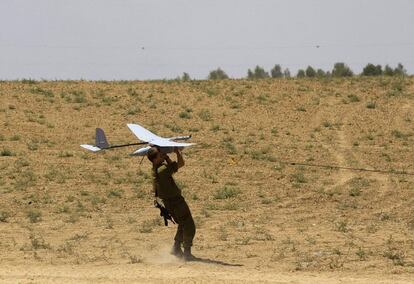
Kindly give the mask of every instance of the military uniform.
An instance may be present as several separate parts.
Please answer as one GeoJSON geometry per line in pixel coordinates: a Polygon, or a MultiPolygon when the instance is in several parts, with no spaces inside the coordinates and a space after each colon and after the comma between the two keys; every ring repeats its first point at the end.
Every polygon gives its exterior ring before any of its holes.
{"type": "Polygon", "coordinates": [[[176,172],[178,171],[178,166],[177,162],[172,162],[168,164],[163,164],[158,167],[153,169],[154,181],[154,186],[155,196],[163,200],[164,205],[178,225],[177,231],[174,239],[176,244],[179,245],[183,244],[184,249],[190,250],[196,230],[193,218],[192,217],[191,212],[185,200],[181,194],[181,189],[176,184],[172,176],[176,172]]]}

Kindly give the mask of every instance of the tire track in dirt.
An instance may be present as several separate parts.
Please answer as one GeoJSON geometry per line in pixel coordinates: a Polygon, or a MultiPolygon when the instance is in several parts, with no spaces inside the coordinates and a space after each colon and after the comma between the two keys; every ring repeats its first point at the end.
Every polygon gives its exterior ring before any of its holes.
{"type": "MultiPolygon", "coordinates": [[[[322,121],[322,117],[330,121],[336,121],[337,127],[336,129],[332,129],[334,138],[327,142],[321,140],[321,145],[334,157],[336,161],[335,165],[342,167],[350,167],[365,168],[371,170],[375,170],[375,168],[371,166],[359,155],[353,153],[354,148],[352,145],[352,141],[350,141],[343,126],[348,124],[348,117],[344,115],[344,112],[334,113],[324,113],[321,111],[316,114],[315,120],[321,123],[322,121]]],[[[358,173],[350,170],[338,170],[336,174],[336,182],[328,188],[331,189],[342,186],[352,179],[358,176],[358,173]]],[[[379,181],[382,194],[385,194],[386,191],[392,188],[390,176],[382,173],[368,172],[370,173],[363,173],[373,179],[379,181]]],[[[336,104],[340,102],[334,99],[336,98],[328,98],[326,102],[330,109],[336,104]]],[[[402,108],[404,109],[411,108],[411,105],[407,103],[402,108]]]]}
{"type": "MultiPolygon", "coordinates": [[[[345,131],[341,129],[339,130],[335,130],[335,139],[330,143],[321,140],[322,147],[326,149],[336,160],[335,166],[339,166],[344,167],[350,166],[347,161],[346,156],[350,154],[347,149],[351,144],[347,141],[345,131]]],[[[347,182],[354,177],[354,173],[350,171],[346,170],[338,170],[336,173],[336,182],[330,186],[329,190],[341,186],[347,182]]],[[[333,121],[337,117],[342,117],[341,113],[333,115],[332,113],[325,114],[323,111],[319,111],[316,115],[314,121],[316,121],[319,126],[322,122],[323,118],[333,121]]],[[[326,102],[330,110],[337,102],[336,98],[328,97],[326,102]]],[[[337,125],[343,125],[342,120],[337,125]]]]}
{"type": "MultiPolygon", "coordinates": [[[[356,155],[352,153],[352,144],[342,127],[338,130],[335,130],[337,138],[337,143],[336,144],[340,147],[337,147],[333,144],[324,144],[328,149],[336,158],[339,166],[346,167],[352,167],[363,168],[371,170],[377,170],[368,164],[360,155],[356,155]],[[352,164],[348,162],[352,160],[352,164]]],[[[383,194],[391,188],[391,184],[390,179],[388,175],[381,173],[371,172],[367,172],[363,175],[367,175],[373,179],[379,181],[380,185],[380,192],[383,194]]],[[[348,181],[360,175],[358,173],[350,170],[340,170],[338,173],[339,179],[337,183],[332,186],[332,188],[343,185],[348,182],[348,181]]],[[[340,124],[342,125],[346,125],[347,121],[345,117],[340,124]]]]}
{"type": "MultiPolygon", "coordinates": [[[[329,145],[331,151],[336,158],[338,162],[339,166],[341,166],[345,167],[350,166],[348,162],[347,163],[346,155],[351,153],[347,150],[347,146],[349,146],[349,144],[346,138],[345,132],[341,129],[342,130],[336,130],[336,135],[338,139],[337,143],[340,147],[336,149],[335,149],[334,145],[329,145]]],[[[354,178],[354,174],[350,171],[346,170],[339,170],[338,174],[339,176],[339,180],[336,186],[340,186],[344,184],[353,178],[354,178]]]]}

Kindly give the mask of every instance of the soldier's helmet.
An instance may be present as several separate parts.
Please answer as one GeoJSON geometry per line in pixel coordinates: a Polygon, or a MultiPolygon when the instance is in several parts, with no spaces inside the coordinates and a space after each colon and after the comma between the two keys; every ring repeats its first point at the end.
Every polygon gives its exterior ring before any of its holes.
{"type": "Polygon", "coordinates": [[[155,157],[156,157],[159,152],[157,148],[156,147],[152,147],[148,150],[147,154],[147,158],[152,162],[155,157]]]}

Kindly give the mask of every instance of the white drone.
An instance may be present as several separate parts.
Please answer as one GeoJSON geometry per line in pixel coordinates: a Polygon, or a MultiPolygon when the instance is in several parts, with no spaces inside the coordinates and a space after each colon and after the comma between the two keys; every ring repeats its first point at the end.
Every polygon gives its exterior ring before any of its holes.
{"type": "Polygon", "coordinates": [[[129,155],[133,156],[145,156],[150,148],[154,146],[158,147],[162,153],[170,153],[174,151],[174,148],[182,148],[194,145],[194,143],[181,143],[175,141],[187,140],[191,138],[191,136],[180,136],[168,138],[164,138],[156,135],[148,130],[139,125],[135,124],[127,124],[128,127],[139,140],[143,141],[143,142],[118,145],[110,145],[107,140],[104,131],[100,128],[96,128],[96,145],[83,144],[79,146],[93,152],[97,152],[109,149],[131,146],[136,145],[148,145],[148,146],[138,149],[129,155]]]}

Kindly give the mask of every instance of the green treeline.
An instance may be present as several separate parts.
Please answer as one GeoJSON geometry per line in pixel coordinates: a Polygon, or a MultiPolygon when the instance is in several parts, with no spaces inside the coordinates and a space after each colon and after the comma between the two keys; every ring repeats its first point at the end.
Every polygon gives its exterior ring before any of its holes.
{"type": "MultiPolygon", "coordinates": [[[[340,77],[346,77],[357,76],[344,62],[339,62],[334,64],[332,70],[326,71],[309,66],[305,69],[299,69],[296,74],[296,76],[292,76],[290,70],[287,68],[284,69],[277,63],[269,72],[260,66],[257,66],[253,69],[248,69],[246,78],[249,79],[283,78],[289,78],[293,77],[300,78],[309,78],[340,77]]],[[[358,76],[404,76],[408,73],[400,62],[395,69],[386,64],[385,67],[368,63],[363,69],[362,73],[358,76]]],[[[220,68],[211,71],[206,79],[213,80],[220,80],[229,79],[229,76],[220,68]]],[[[189,77],[187,73],[183,73],[185,74],[189,77]]]]}

